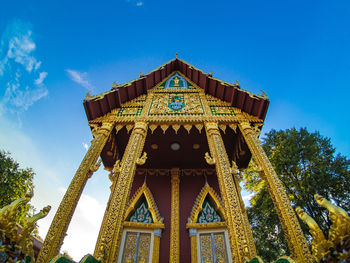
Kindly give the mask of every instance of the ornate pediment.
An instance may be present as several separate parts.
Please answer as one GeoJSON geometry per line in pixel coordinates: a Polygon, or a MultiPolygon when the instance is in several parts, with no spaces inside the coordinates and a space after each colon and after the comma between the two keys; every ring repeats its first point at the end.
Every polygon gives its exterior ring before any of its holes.
{"type": "Polygon", "coordinates": [[[136,192],[129,202],[128,208],[125,214],[125,221],[129,222],[138,223],[149,223],[162,224],[163,219],[160,215],[152,194],[145,182],[136,192]]]}
{"type": "Polygon", "coordinates": [[[225,214],[220,197],[218,195],[213,188],[210,187],[208,183],[203,187],[197,197],[192,209],[191,214],[188,220],[189,224],[215,223],[219,223],[224,221],[225,214]]]}

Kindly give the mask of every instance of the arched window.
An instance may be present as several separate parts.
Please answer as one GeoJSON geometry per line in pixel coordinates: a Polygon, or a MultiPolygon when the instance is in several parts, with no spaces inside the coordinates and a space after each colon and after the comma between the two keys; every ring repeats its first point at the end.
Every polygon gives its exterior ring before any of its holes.
{"type": "Polygon", "coordinates": [[[191,262],[207,263],[211,262],[222,263],[230,263],[232,262],[228,236],[223,207],[220,198],[216,192],[206,183],[197,197],[192,210],[191,215],[188,220],[188,224],[186,226],[189,230],[191,241],[191,262]]]}
{"type": "Polygon", "coordinates": [[[123,226],[124,226],[118,262],[129,263],[142,263],[159,262],[159,245],[162,229],[164,229],[163,219],[160,215],[157,207],[149,188],[147,186],[145,182],[136,192],[131,199],[127,210],[125,214],[125,220],[123,226]]]}

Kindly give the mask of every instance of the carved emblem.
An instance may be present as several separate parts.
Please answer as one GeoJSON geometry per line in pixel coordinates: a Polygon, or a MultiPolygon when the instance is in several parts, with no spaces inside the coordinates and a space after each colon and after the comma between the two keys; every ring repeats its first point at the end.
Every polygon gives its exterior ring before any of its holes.
{"type": "Polygon", "coordinates": [[[165,89],[186,89],[188,88],[188,84],[187,82],[180,74],[176,73],[168,79],[165,84],[165,89]]]}
{"type": "Polygon", "coordinates": [[[173,111],[178,111],[185,107],[185,103],[183,102],[183,98],[182,98],[179,96],[175,95],[170,98],[169,105],[168,105],[170,109],[175,110],[173,111]]]}

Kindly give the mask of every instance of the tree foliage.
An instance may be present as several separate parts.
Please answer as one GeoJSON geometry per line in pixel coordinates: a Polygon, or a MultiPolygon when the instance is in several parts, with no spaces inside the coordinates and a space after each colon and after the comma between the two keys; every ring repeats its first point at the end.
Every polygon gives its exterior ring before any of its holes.
{"type": "MultiPolygon", "coordinates": [[[[4,207],[12,202],[17,199],[24,196],[28,192],[32,192],[34,187],[33,182],[34,172],[29,168],[24,169],[20,168],[18,163],[14,160],[13,160],[8,152],[2,151],[0,149],[0,208],[4,207]]],[[[19,208],[19,212],[17,215],[17,222],[22,224],[25,217],[31,207],[30,205],[26,205],[19,208]]]]}
{"type": "MultiPolygon", "coordinates": [[[[293,207],[300,206],[317,222],[326,235],[328,229],[331,224],[326,211],[315,202],[313,195],[317,193],[332,201],[337,205],[349,212],[350,208],[350,190],[349,186],[350,182],[350,160],[339,154],[335,155],[335,149],[332,145],[329,138],[321,136],[318,132],[310,133],[304,128],[297,130],[295,128],[281,131],[272,130],[266,134],[262,144],[265,151],[284,186],[287,194],[291,201],[293,207]]],[[[257,173],[250,167],[245,173],[245,187],[249,190],[255,193],[251,201],[251,207],[247,211],[259,255],[269,262],[281,256],[289,253],[286,241],[276,212],[265,183],[257,173]]],[[[311,237],[305,224],[299,220],[306,236],[307,240],[310,241],[311,237]]]]}

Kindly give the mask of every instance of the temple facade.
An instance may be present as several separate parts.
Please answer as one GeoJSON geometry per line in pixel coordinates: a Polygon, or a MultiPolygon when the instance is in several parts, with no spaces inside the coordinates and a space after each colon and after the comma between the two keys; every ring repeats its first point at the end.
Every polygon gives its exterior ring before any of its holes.
{"type": "Polygon", "coordinates": [[[257,95],[241,89],[238,82],[232,84],[216,79],[182,60],[176,58],[147,74],[140,74],[138,79],[122,85],[113,84],[112,89],[97,96],[88,95],[83,102],[93,137],[92,143],[69,186],[57,211],[36,262],[45,263],[58,255],[71,219],[87,181],[99,167],[101,162],[108,171],[111,182],[109,198],[93,255],[99,262],[150,262],[191,263],[212,262],[245,263],[258,258],[247,215],[240,191],[241,172],[252,161],[267,185],[283,228],[291,253],[289,262],[313,262],[308,246],[293,209],[281,183],[261,146],[258,138],[270,102],[265,95],[257,95]]]}

